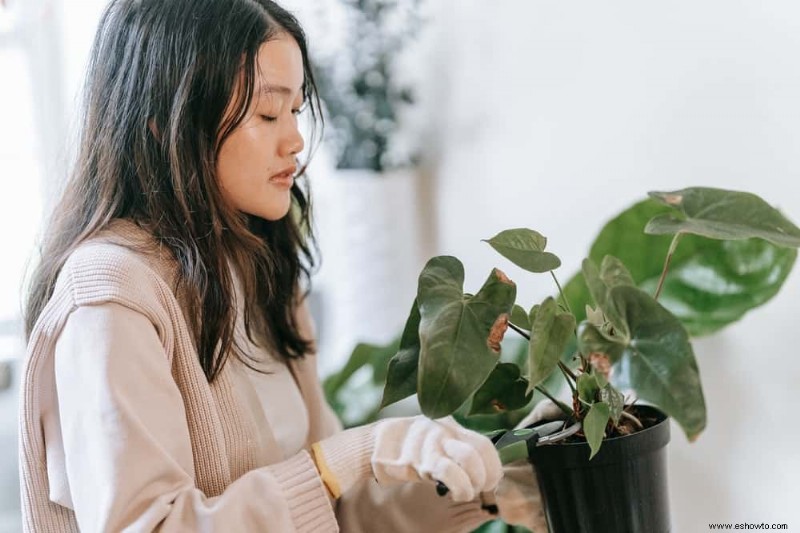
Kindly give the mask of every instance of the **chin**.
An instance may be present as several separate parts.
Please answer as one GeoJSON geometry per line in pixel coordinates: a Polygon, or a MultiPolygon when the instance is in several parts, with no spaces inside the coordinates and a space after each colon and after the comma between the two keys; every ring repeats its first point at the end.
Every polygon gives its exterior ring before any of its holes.
{"type": "Polygon", "coordinates": [[[290,211],[290,204],[288,203],[284,206],[270,206],[270,208],[265,209],[261,209],[254,213],[253,214],[262,218],[269,221],[277,221],[283,219],[290,211]]]}

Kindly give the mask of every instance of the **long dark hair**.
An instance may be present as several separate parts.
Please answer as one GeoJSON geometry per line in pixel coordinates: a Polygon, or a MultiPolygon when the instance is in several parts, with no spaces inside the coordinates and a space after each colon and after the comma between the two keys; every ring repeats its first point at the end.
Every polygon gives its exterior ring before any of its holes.
{"type": "Polygon", "coordinates": [[[305,73],[303,92],[313,126],[322,126],[318,94],[309,64],[305,34],[294,16],[270,0],[112,0],[101,20],[91,54],[86,83],[84,115],[77,161],[66,189],[43,238],[40,263],[32,275],[24,322],[27,337],[53,292],[55,282],[68,256],[80,243],[97,234],[114,219],[129,219],[147,231],[171,251],[178,266],[178,289],[185,298],[185,312],[193,332],[201,364],[209,381],[214,380],[231,351],[242,357],[234,341],[236,318],[235,294],[229,261],[240,279],[244,301],[244,320],[248,337],[285,360],[301,357],[313,347],[300,333],[293,313],[302,287],[309,287],[316,248],[310,220],[310,195],[305,180],[295,180],[290,214],[276,222],[238,213],[223,202],[214,167],[221,144],[242,121],[253,96],[256,73],[256,57],[260,44],[283,33],[293,37],[301,51],[305,73]],[[234,93],[238,94],[231,115],[224,112],[234,93]],[[233,91],[238,78],[244,79],[241,91],[233,91]]]}

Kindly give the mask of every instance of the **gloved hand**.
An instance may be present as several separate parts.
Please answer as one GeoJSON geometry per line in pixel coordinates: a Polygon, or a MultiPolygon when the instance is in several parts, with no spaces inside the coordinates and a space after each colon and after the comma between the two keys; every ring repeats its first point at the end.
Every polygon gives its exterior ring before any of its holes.
{"type": "Polygon", "coordinates": [[[314,444],[312,450],[323,480],[333,496],[337,497],[359,482],[372,476],[381,484],[428,481],[441,481],[449,488],[452,499],[457,502],[472,501],[480,492],[495,490],[503,474],[499,457],[492,443],[487,437],[462,427],[451,416],[434,420],[421,416],[385,419],[370,425],[347,430],[314,444]]]}
{"type": "MultiPolygon", "coordinates": [[[[548,530],[538,485],[532,465],[526,461],[519,461],[503,466],[504,476],[495,493],[495,497],[501,519],[508,524],[521,525],[531,530],[535,533],[546,533],[548,530]]],[[[551,401],[546,399],[538,403],[535,407],[514,429],[522,428],[542,420],[557,420],[565,417],[564,413],[551,401]]]]}

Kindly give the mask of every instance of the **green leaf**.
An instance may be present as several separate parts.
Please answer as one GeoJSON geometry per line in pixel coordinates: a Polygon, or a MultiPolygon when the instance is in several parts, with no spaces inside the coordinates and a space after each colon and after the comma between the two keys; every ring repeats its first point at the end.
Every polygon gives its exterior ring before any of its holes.
{"type": "Polygon", "coordinates": [[[585,283],[592,298],[597,308],[601,310],[606,307],[608,287],[603,281],[600,276],[600,272],[594,261],[589,258],[585,258],[582,263],[582,271],[585,283]]]}
{"type": "Polygon", "coordinates": [[[386,369],[390,359],[397,351],[400,340],[399,338],[384,346],[361,343],[356,346],[346,364],[340,371],[329,376],[322,382],[326,399],[345,427],[359,426],[374,421],[377,417],[380,407],[381,392],[386,376],[386,369]]]}
{"type": "Polygon", "coordinates": [[[500,520],[494,520],[486,522],[476,529],[471,532],[473,533],[518,533],[515,528],[515,526],[508,525],[500,520]]]}
{"type": "Polygon", "coordinates": [[[751,193],[711,188],[696,187],[670,192],[650,192],[649,196],[679,212],[680,216],[670,214],[657,216],[647,224],[645,232],[651,234],[659,234],[691,233],[714,239],[733,240],[760,238],[779,246],[800,248],[800,229],[761,198],[751,193]]]}
{"type": "Polygon", "coordinates": [[[500,412],[518,409],[527,405],[532,398],[532,393],[527,392],[528,384],[527,380],[521,376],[520,368],[512,363],[498,363],[492,371],[488,378],[474,394],[469,415],[482,414],[495,414],[500,412]]]}
{"type": "MultiPolygon", "coordinates": [[[[681,239],[678,251],[691,239],[702,240],[704,245],[692,257],[671,266],[659,301],[682,321],[692,335],[703,335],[712,333],[740,319],[749,311],[767,302],[778,292],[791,271],[796,259],[797,250],[779,247],[760,239],[736,241],[715,241],[687,235],[681,239]]],[[[649,292],[654,292],[657,282],[657,276],[641,282],[640,286],[649,292]]]]}
{"type": "Polygon", "coordinates": [[[530,331],[531,327],[529,316],[521,306],[515,304],[512,310],[510,321],[515,325],[523,329],[530,331]]]}
{"type": "Polygon", "coordinates": [[[579,398],[585,403],[590,405],[597,401],[601,386],[598,383],[595,375],[586,373],[578,375],[576,382],[579,398]]]}
{"type": "Polygon", "coordinates": [[[415,298],[401,338],[399,350],[389,362],[387,374],[380,409],[417,393],[418,368],[420,349],[419,331],[420,315],[416,299],[415,298]]]}
{"type": "MultiPolygon", "coordinates": [[[[702,335],[712,333],[739,319],[750,310],[770,300],[780,289],[791,270],[796,258],[796,250],[776,246],[760,239],[729,241],[712,240],[693,235],[684,235],[676,249],[659,301],[678,317],[692,335],[702,335]]],[[[645,200],[628,209],[604,226],[591,248],[589,258],[597,264],[607,255],[612,255],[622,260],[639,287],[653,295],[672,236],[644,234],[643,229],[649,219],[670,210],[654,200],[645,200]]],[[[585,318],[585,305],[593,301],[583,275],[579,273],[565,285],[564,291],[579,322],[585,318]]]]}
{"type": "MultiPolygon", "coordinates": [[[[616,349],[605,352],[613,361],[612,380],[619,389],[633,389],[639,398],[654,404],[678,422],[690,440],[694,440],[706,425],[706,409],[696,360],[686,331],[678,320],[667,310],[646,293],[634,287],[626,286],[616,286],[609,291],[609,303],[624,320],[630,332],[630,339],[616,349]]],[[[585,345],[586,331],[592,331],[593,326],[583,322],[579,340],[582,350],[590,348],[585,345]]],[[[596,335],[591,339],[597,341],[596,335]]]]}
{"type": "Polygon", "coordinates": [[[621,285],[626,285],[635,286],[635,282],[627,268],[619,259],[611,255],[606,255],[603,259],[600,270],[600,277],[607,287],[610,288],[621,285]]]}
{"type": "Polygon", "coordinates": [[[591,259],[587,258],[582,262],[584,278],[598,309],[603,312],[612,327],[613,333],[605,327],[597,328],[609,338],[617,336],[627,339],[629,335],[625,322],[616,312],[614,308],[608,305],[608,292],[612,287],[630,279],[629,273],[620,266],[619,260],[610,256],[606,256],[603,261],[604,270],[599,270],[591,259]],[[616,274],[610,273],[606,269],[616,267],[616,274]],[[624,275],[620,273],[624,270],[624,275]]]}
{"type": "Polygon", "coordinates": [[[563,352],[575,328],[575,319],[570,313],[557,313],[557,304],[553,298],[548,296],[536,311],[532,311],[532,326],[529,350],[529,359],[528,392],[543,381],[554,371],[563,352]]]}
{"type": "Polygon", "coordinates": [[[624,395],[610,384],[606,384],[599,392],[599,400],[608,405],[611,419],[615,425],[618,424],[624,407],[624,395]]]}
{"type": "Polygon", "coordinates": [[[494,237],[484,241],[491,245],[495,250],[516,265],[525,270],[536,273],[548,272],[559,267],[561,263],[560,259],[553,254],[545,251],[547,239],[536,231],[524,228],[519,228],[502,231],[494,237]]]}
{"type": "Polygon", "coordinates": [[[532,306],[529,312],[528,317],[528,321],[530,326],[529,328],[529,332],[533,327],[534,322],[535,324],[536,317],[538,313],[540,308],[540,304],[534,304],[536,305],[532,306]]]}
{"type": "Polygon", "coordinates": [[[621,357],[625,344],[625,340],[611,336],[603,330],[605,329],[585,321],[578,326],[578,345],[579,349],[584,355],[588,356],[594,353],[599,353],[608,355],[611,361],[616,361],[621,357]]]}
{"type": "Polygon", "coordinates": [[[605,429],[610,417],[610,410],[608,405],[603,402],[598,402],[593,404],[583,421],[583,430],[590,448],[590,460],[594,457],[599,450],[601,446],[604,435],[605,429]]]}
{"type": "Polygon", "coordinates": [[[474,298],[463,294],[464,271],[461,262],[453,257],[441,256],[430,259],[420,275],[417,300],[421,318],[419,331],[420,345],[418,396],[423,413],[432,418],[438,418],[451,414],[468,399],[487,378],[498,361],[501,341],[516,295],[516,287],[500,270],[494,269],[474,298]]]}
{"type": "Polygon", "coordinates": [[[359,343],[354,349],[345,365],[339,372],[330,375],[323,381],[323,387],[326,397],[330,399],[336,396],[339,392],[356,372],[363,367],[368,366],[372,368],[375,377],[374,382],[379,383],[383,381],[383,376],[376,373],[381,367],[386,365],[389,360],[397,350],[398,343],[396,340],[384,346],[365,343],[359,343]]]}

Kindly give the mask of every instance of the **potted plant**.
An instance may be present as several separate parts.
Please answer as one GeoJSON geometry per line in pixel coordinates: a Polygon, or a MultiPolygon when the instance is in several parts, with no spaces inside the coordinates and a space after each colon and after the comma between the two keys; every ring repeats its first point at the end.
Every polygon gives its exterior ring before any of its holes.
{"type": "Polygon", "coordinates": [[[558,403],[568,418],[581,423],[581,430],[571,441],[530,449],[529,458],[535,465],[551,531],[627,531],[655,533],[669,530],[664,449],[669,437],[668,417],[674,419],[691,441],[698,437],[706,425],[706,407],[690,336],[719,330],[776,294],[795,262],[800,230],[766,202],[753,194],[706,188],[692,188],[671,192],[656,192],[615,218],[601,231],[579,273],[562,288],[553,271],[561,265],[558,257],[546,250],[547,240],[532,229],[507,230],[485,241],[507,259],[529,272],[551,274],[559,294],[529,306],[516,303],[516,285],[496,268],[476,294],[463,293],[464,270],[458,258],[433,257],[420,274],[417,295],[396,353],[389,360],[380,408],[416,393],[422,412],[433,418],[455,413],[465,424],[486,430],[511,427],[527,409],[536,391],[558,403]],[[501,343],[508,327],[524,338],[523,357],[501,358],[501,343]],[[562,402],[551,388],[559,377],[567,386],[569,401],[562,402]]]}

